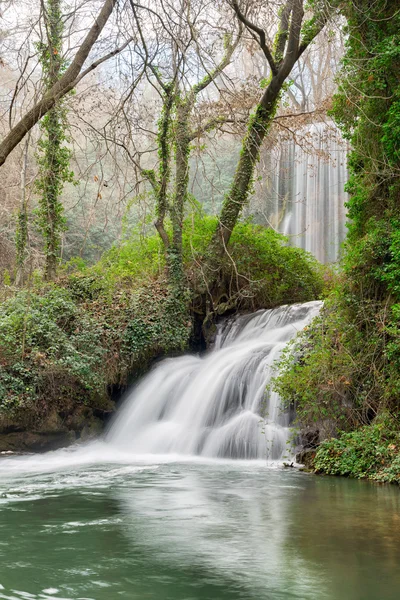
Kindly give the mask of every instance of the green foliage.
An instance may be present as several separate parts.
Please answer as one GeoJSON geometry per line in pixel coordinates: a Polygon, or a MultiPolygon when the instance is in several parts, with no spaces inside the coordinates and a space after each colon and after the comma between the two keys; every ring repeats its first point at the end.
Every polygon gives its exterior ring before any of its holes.
{"type": "Polygon", "coordinates": [[[348,206],[351,219],[348,244],[349,258],[348,265],[352,268],[351,245],[364,236],[373,234],[380,220],[387,221],[397,216],[399,209],[397,200],[399,191],[397,171],[399,159],[400,79],[400,16],[393,6],[385,0],[379,0],[372,5],[364,0],[358,0],[354,3],[346,2],[343,9],[348,21],[348,34],[347,49],[339,82],[339,93],[335,99],[333,115],[353,147],[349,160],[350,176],[348,187],[350,198],[348,206]]]}
{"type": "Polygon", "coordinates": [[[35,292],[22,291],[0,305],[0,355],[1,359],[0,378],[0,410],[10,410],[38,400],[42,386],[48,386],[47,397],[51,396],[51,390],[59,381],[69,380],[71,386],[87,393],[89,397],[92,392],[101,393],[104,385],[104,379],[101,368],[104,351],[101,345],[101,332],[94,320],[78,307],[66,289],[50,288],[43,294],[35,292]],[[53,385],[49,382],[52,377],[53,385]]]}
{"type": "Polygon", "coordinates": [[[400,15],[392,3],[381,0],[373,3],[359,0],[341,4],[348,23],[347,48],[339,80],[339,91],[334,102],[333,115],[353,148],[349,156],[348,210],[350,219],[341,276],[330,295],[320,316],[293,342],[284,355],[281,372],[275,384],[287,404],[295,405],[299,424],[316,424],[322,434],[339,435],[338,439],[329,440],[323,443],[316,457],[316,466],[319,472],[374,478],[380,481],[399,481],[398,424],[400,389],[400,206],[398,201],[400,190],[398,171],[400,166],[399,143],[400,102],[400,15]]]}
{"type": "Polygon", "coordinates": [[[146,236],[142,235],[140,231],[136,229],[131,234],[128,240],[119,245],[115,245],[107,252],[103,256],[97,265],[93,266],[93,272],[104,275],[110,281],[115,281],[121,279],[135,281],[136,285],[140,282],[147,280],[162,272],[165,265],[165,255],[161,239],[154,233],[146,236]]]}
{"type": "MultiPolygon", "coordinates": [[[[320,297],[323,289],[323,274],[321,266],[310,254],[300,249],[287,246],[287,239],[273,230],[254,224],[250,221],[238,222],[232,233],[228,250],[229,254],[222,257],[220,265],[221,269],[219,289],[223,290],[222,304],[219,311],[232,308],[252,310],[262,307],[271,307],[286,303],[307,301],[320,297]]],[[[217,225],[217,218],[195,213],[185,223],[183,241],[184,263],[190,279],[192,289],[198,289],[204,279],[203,261],[206,256],[217,225]]]]}
{"type": "MultiPolygon", "coordinates": [[[[222,276],[227,293],[233,303],[232,307],[250,309],[261,306],[270,307],[285,303],[306,301],[317,298],[321,295],[324,285],[322,268],[312,256],[301,249],[288,247],[286,238],[270,229],[255,225],[248,221],[240,223],[236,226],[232,235],[229,250],[230,257],[225,257],[222,261],[222,276]]],[[[161,241],[156,234],[142,238],[136,230],[129,240],[107,252],[99,264],[91,269],[92,273],[102,273],[110,285],[119,279],[134,282],[136,287],[163,272],[165,265],[165,257],[161,241]]],[[[200,210],[196,209],[185,219],[182,239],[184,268],[192,290],[196,291],[204,281],[204,265],[217,224],[217,219],[203,214],[200,210]]],[[[172,256],[168,265],[172,267],[172,256]]]]}
{"type": "Polygon", "coordinates": [[[399,424],[391,419],[386,417],[380,419],[372,425],[362,427],[349,433],[343,433],[336,439],[329,439],[323,442],[317,451],[314,465],[317,472],[333,475],[339,475],[357,478],[366,478],[382,482],[387,482],[400,484],[400,441],[399,424]]]}
{"type": "Polygon", "coordinates": [[[191,329],[191,323],[187,308],[188,298],[180,300],[161,282],[143,287],[133,294],[131,304],[134,316],[128,323],[123,336],[123,352],[127,355],[132,355],[132,359],[145,358],[150,358],[155,355],[177,352],[185,350],[187,346],[191,329]]]}
{"type": "Polygon", "coordinates": [[[286,303],[307,301],[320,297],[323,289],[322,268],[312,255],[301,249],[287,246],[287,239],[273,230],[244,221],[236,226],[231,238],[231,255],[238,273],[240,277],[247,279],[250,288],[256,296],[258,306],[273,306],[286,303]]]}

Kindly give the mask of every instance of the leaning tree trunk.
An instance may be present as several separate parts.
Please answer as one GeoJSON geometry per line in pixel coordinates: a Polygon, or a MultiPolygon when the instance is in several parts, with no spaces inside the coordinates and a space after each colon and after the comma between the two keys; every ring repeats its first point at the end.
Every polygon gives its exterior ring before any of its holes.
{"type": "MultiPolygon", "coordinates": [[[[3,165],[9,155],[12,151],[39,120],[54,106],[57,101],[71,91],[83,77],[104,60],[100,59],[92,64],[89,68],[82,72],[83,66],[91,50],[101,33],[110,17],[118,0],[105,0],[105,1],[92,27],[83,41],[70,65],[62,76],[22,118],[11,130],[5,138],[0,143],[0,166],[3,165]]],[[[113,55],[111,52],[106,58],[113,55]]]]}
{"type": "Polygon", "coordinates": [[[281,89],[281,85],[277,77],[271,83],[251,118],[248,129],[243,141],[239,160],[231,187],[224,200],[219,219],[218,227],[213,239],[211,250],[211,256],[216,259],[225,253],[233,230],[243,209],[247,202],[251,191],[254,177],[255,168],[259,158],[260,150],[276,111],[281,89]]]}
{"type": "Polygon", "coordinates": [[[248,199],[261,146],[273,119],[284,83],[290,74],[294,66],[313,40],[324,27],[336,4],[336,0],[321,0],[315,4],[313,17],[303,24],[305,12],[303,0],[287,0],[281,2],[280,20],[273,50],[268,47],[266,32],[255,23],[251,22],[246,14],[242,12],[237,0],[232,0],[232,6],[239,20],[251,33],[258,42],[270,66],[271,72],[271,79],[255,112],[250,121],[247,133],[243,141],[241,154],[232,185],[224,201],[217,229],[210,248],[211,266],[215,272],[217,259],[225,253],[234,227],[248,199]]]}

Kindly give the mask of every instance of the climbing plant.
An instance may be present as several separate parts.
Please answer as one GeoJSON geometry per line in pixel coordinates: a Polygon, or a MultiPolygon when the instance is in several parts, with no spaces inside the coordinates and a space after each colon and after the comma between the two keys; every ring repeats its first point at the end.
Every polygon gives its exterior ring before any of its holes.
{"type": "MultiPolygon", "coordinates": [[[[36,189],[39,195],[39,209],[37,215],[37,223],[44,239],[45,267],[45,273],[48,280],[54,279],[60,257],[61,235],[65,228],[64,209],[61,200],[61,196],[64,184],[73,181],[73,174],[70,169],[70,162],[71,152],[66,144],[68,140],[67,135],[66,108],[63,100],[58,100],[52,109],[41,119],[40,126],[42,135],[38,145],[38,151],[37,155],[40,173],[36,183],[36,189]]],[[[63,24],[61,6],[61,0],[48,0],[46,4],[45,17],[47,41],[38,43],[43,75],[43,84],[48,90],[58,81],[65,69],[65,62],[62,56],[62,44],[63,24]]]]}

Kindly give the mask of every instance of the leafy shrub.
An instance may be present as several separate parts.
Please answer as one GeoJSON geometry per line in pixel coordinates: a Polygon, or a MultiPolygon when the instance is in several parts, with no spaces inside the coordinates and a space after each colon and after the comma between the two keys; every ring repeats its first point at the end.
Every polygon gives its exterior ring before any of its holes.
{"type": "MultiPolygon", "coordinates": [[[[215,304],[220,304],[220,312],[231,309],[254,310],[263,307],[272,307],[282,304],[312,300],[321,296],[324,286],[324,269],[312,255],[301,249],[288,246],[286,237],[262,226],[254,224],[249,220],[237,224],[233,231],[227,253],[221,261],[219,289],[220,297],[215,299],[215,304]]],[[[185,224],[183,241],[185,263],[192,290],[196,291],[206,284],[207,290],[207,273],[202,266],[209,250],[211,241],[217,226],[217,218],[196,213],[185,224]]]]}
{"type": "MultiPolygon", "coordinates": [[[[232,307],[249,310],[262,307],[272,307],[280,304],[306,301],[317,298],[321,295],[324,285],[322,267],[312,255],[300,249],[287,246],[287,238],[270,229],[246,221],[238,224],[234,229],[228,250],[229,254],[222,261],[221,287],[224,291],[224,301],[232,307]]],[[[154,233],[144,237],[135,230],[129,239],[118,246],[114,246],[95,267],[82,273],[87,277],[92,274],[98,284],[99,275],[110,282],[111,288],[117,281],[124,280],[137,289],[161,274],[165,265],[164,253],[159,236],[154,233]]],[[[207,274],[203,268],[217,224],[217,218],[205,215],[201,210],[195,210],[186,218],[183,230],[183,257],[185,270],[193,293],[199,290],[207,278],[207,274]]]]}
{"type": "Polygon", "coordinates": [[[0,379],[0,406],[3,410],[17,407],[21,404],[37,399],[40,387],[51,371],[58,381],[68,378],[88,393],[95,392],[100,393],[104,384],[104,378],[101,372],[102,360],[104,353],[101,343],[101,331],[94,321],[75,303],[67,290],[55,287],[51,287],[42,295],[35,292],[21,291],[0,306],[0,354],[1,358],[0,379]]]}
{"type": "Polygon", "coordinates": [[[336,439],[330,439],[323,442],[317,451],[314,465],[317,472],[332,475],[340,475],[358,478],[366,478],[384,482],[400,483],[400,434],[398,430],[398,424],[387,418],[382,418],[372,424],[348,433],[343,433],[336,439]]]}
{"type": "Polygon", "coordinates": [[[128,322],[122,338],[123,353],[130,358],[131,362],[140,359],[150,358],[155,355],[182,351],[187,348],[191,327],[191,323],[186,302],[170,293],[165,283],[161,281],[143,287],[133,294],[131,301],[132,317],[128,322]]]}

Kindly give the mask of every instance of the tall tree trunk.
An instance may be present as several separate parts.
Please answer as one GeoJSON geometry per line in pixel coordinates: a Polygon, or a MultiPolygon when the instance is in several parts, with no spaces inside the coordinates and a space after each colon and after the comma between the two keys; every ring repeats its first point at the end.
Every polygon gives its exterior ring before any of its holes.
{"type": "Polygon", "coordinates": [[[16,286],[22,286],[24,282],[24,270],[28,240],[28,217],[26,191],[26,182],[28,162],[28,156],[30,137],[30,133],[29,133],[25,143],[22,158],[21,178],[20,182],[21,198],[20,208],[18,212],[18,219],[16,233],[16,263],[17,267],[16,276],[16,286]]]}
{"type": "MultiPolygon", "coordinates": [[[[44,235],[46,263],[45,268],[45,275],[47,280],[53,280],[56,275],[63,224],[63,208],[60,199],[69,164],[69,153],[67,149],[63,148],[65,121],[62,101],[58,101],[49,111],[42,123],[44,135],[42,139],[43,156],[40,160],[42,172],[42,176],[40,184],[41,226],[44,235]]],[[[47,44],[42,51],[42,59],[43,71],[48,89],[52,88],[60,79],[63,67],[62,50],[62,38],[63,28],[62,21],[61,0],[47,0],[45,21],[47,36],[47,44]]]]}
{"type": "Polygon", "coordinates": [[[165,229],[165,220],[168,210],[168,186],[170,179],[171,167],[170,163],[171,153],[171,115],[174,102],[174,86],[171,84],[167,84],[164,90],[162,115],[158,125],[158,149],[160,158],[159,173],[159,181],[157,182],[154,171],[152,184],[156,194],[156,214],[157,218],[154,224],[163,242],[165,249],[169,249],[170,241],[168,235],[165,229]]]}
{"type": "Polygon", "coordinates": [[[192,104],[191,97],[182,100],[178,100],[177,105],[177,112],[175,128],[175,166],[176,170],[175,189],[171,210],[172,232],[172,242],[169,249],[169,267],[175,285],[179,287],[183,287],[183,258],[182,237],[183,229],[184,211],[188,194],[190,143],[191,139],[189,129],[189,119],[192,108],[192,104]]]}
{"type": "Polygon", "coordinates": [[[45,268],[45,275],[47,280],[51,280],[55,278],[58,266],[62,231],[64,222],[63,213],[63,208],[60,198],[63,186],[63,173],[65,165],[60,162],[65,158],[68,159],[63,152],[62,143],[62,138],[63,120],[57,107],[48,112],[46,124],[47,142],[45,149],[44,161],[45,169],[43,180],[43,186],[42,197],[40,201],[41,205],[42,229],[44,234],[46,263],[45,268]]]}
{"type": "Polygon", "coordinates": [[[221,256],[225,251],[236,223],[242,211],[248,200],[251,191],[255,168],[259,158],[260,149],[267,134],[278,104],[281,88],[278,78],[271,83],[262,100],[256,109],[250,120],[247,132],[242,142],[242,147],[239,160],[231,187],[224,200],[219,219],[218,227],[213,240],[212,251],[213,256],[221,256]]]}

